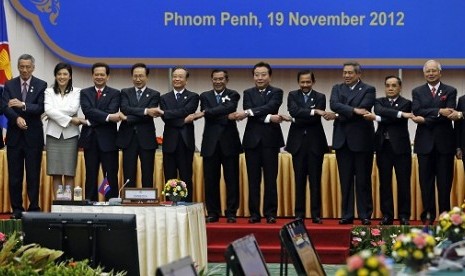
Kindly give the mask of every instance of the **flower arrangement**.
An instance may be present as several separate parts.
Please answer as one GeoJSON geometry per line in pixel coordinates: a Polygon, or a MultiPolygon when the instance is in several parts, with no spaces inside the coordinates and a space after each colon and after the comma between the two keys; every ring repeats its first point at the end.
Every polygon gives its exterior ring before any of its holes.
{"type": "Polygon", "coordinates": [[[373,255],[371,251],[367,250],[363,250],[357,254],[352,256],[347,259],[347,265],[336,272],[335,276],[368,275],[390,275],[390,268],[387,263],[387,259],[382,255],[373,255]]]}
{"type": "Polygon", "coordinates": [[[458,207],[454,207],[448,212],[443,212],[439,217],[437,228],[437,235],[443,239],[445,238],[449,239],[452,243],[457,242],[463,239],[465,234],[465,214],[462,208],[458,207]]]}
{"type": "Polygon", "coordinates": [[[166,183],[162,192],[165,196],[169,197],[171,201],[175,202],[179,201],[182,197],[187,197],[188,193],[187,187],[185,182],[181,180],[177,179],[169,179],[166,183]]]}
{"type": "Polygon", "coordinates": [[[395,227],[397,226],[386,226],[388,227],[378,226],[369,227],[363,226],[357,226],[352,229],[351,235],[351,239],[350,254],[353,255],[358,253],[364,250],[368,250],[375,254],[383,254],[387,256],[391,256],[392,248],[395,242],[398,235],[402,233],[406,233],[409,231],[409,227],[403,226],[395,227]]]}
{"type": "Polygon", "coordinates": [[[421,229],[412,228],[409,233],[399,235],[396,240],[393,249],[392,255],[397,261],[404,262],[411,270],[418,271],[424,268],[425,265],[429,263],[432,258],[434,258],[434,248],[436,243],[433,236],[420,230],[421,229]]]}
{"type": "Polygon", "coordinates": [[[163,137],[161,136],[157,136],[156,139],[156,141],[158,145],[162,145],[163,143],[163,137]]]}

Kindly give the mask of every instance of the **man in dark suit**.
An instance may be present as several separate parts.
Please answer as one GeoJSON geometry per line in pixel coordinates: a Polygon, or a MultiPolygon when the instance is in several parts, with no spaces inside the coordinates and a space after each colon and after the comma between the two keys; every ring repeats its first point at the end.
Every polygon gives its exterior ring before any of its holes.
{"type": "Polygon", "coordinates": [[[193,171],[193,158],[195,147],[194,126],[193,122],[195,118],[194,114],[198,107],[199,103],[199,94],[190,91],[185,88],[189,74],[187,70],[181,67],[177,67],[172,70],[172,80],[173,90],[161,96],[160,107],[156,113],[162,117],[165,124],[163,135],[163,167],[165,179],[179,178],[186,183],[188,191],[187,202],[191,202],[193,198],[193,185],[192,181],[193,171]]]}
{"type": "Polygon", "coordinates": [[[324,154],[328,152],[328,146],[321,120],[322,116],[326,115],[326,96],[323,94],[312,89],[315,79],[314,74],[308,70],[304,70],[297,73],[297,81],[300,87],[299,90],[291,91],[288,96],[288,110],[293,119],[290,127],[286,145],[286,150],[292,154],[293,166],[295,178],[295,218],[305,219],[306,188],[307,176],[310,185],[311,205],[311,214],[313,223],[322,223],[321,216],[321,181],[322,167],[324,154]]]}
{"type": "Polygon", "coordinates": [[[91,70],[94,86],[81,90],[80,102],[82,110],[86,120],[83,124],[78,144],[84,149],[84,154],[86,171],[85,192],[86,199],[93,201],[98,201],[98,174],[101,163],[104,176],[106,176],[110,186],[110,191],[104,195],[106,200],[113,197],[118,197],[118,174],[119,162],[118,149],[116,145],[117,131],[117,124],[123,116],[119,111],[120,103],[120,91],[106,85],[109,78],[110,70],[109,66],[104,63],[94,63],[91,70]]]}
{"type": "Polygon", "coordinates": [[[424,224],[431,224],[436,219],[435,190],[435,181],[437,184],[439,213],[450,210],[450,194],[453,180],[455,145],[455,140],[450,138],[454,136],[454,132],[450,116],[454,111],[456,104],[457,92],[456,88],[445,84],[440,81],[441,75],[441,67],[440,63],[434,60],[428,60],[423,67],[424,76],[427,83],[413,89],[412,92],[412,110],[415,116],[413,119],[418,124],[414,142],[414,151],[417,155],[419,167],[419,177],[422,197],[423,211],[420,216],[424,224]]]}
{"type": "Polygon", "coordinates": [[[235,223],[237,209],[239,205],[239,155],[242,151],[242,147],[236,122],[232,114],[236,111],[240,97],[239,93],[226,87],[229,79],[227,70],[214,69],[211,74],[213,90],[203,92],[200,96],[201,111],[197,114],[196,118],[205,117],[205,122],[201,150],[203,160],[203,164],[205,188],[205,201],[208,214],[206,223],[217,222],[221,213],[220,190],[221,166],[222,164],[226,188],[227,195],[225,215],[228,223],[235,223]]]}
{"type": "MultiPolygon", "coordinates": [[[[3,125],[1,125],[0,128],[1,133],[0,138],[0,149],[3,148],[4,148],[3,133],[3,125]]],[[[3,94],[3,87],[4,86],[0,87],[0,102],[3,94]]],[[[0,116],[4,116],[3,115],[3,109],[0,103],[0,116]]],[[[1,120],[1,117],[0,118],[1,120]]]]}
{"type": "Polygon", "coordinates": [[[12,217],[18,219],[22,217],[23,206],[22,189],[23,185],[24,169],[26,170],[26,174],[27,192],[30,204],[27,211],[40,211],[39,202],[40,173],[44,139],[43,127],[41,119],[41,115],[44,111],[44,92],[47,87],[46,82],[33,76],[32,74],[35,68],[35,60],[30,54],[23,54],[18,59],[18,68],[20,76],[12,79],[6,82],[4,88],[1,105],[4,113],[8,120],[8,129],[6,137],[8,170],[10,199],[13,212],[12,217]]]}
{"type": "Polygon", "coordinates": [[[333,147],[336,151],[336,155],[340,179],[342,198],[342,217],[339,224],[352,224],[354,217],[354,188],[356,191],[357,211],[363,225],[367,225],[371,224],[371,217],[373,209],[371,181],[371,176],[373,161],[374,139],[374,127],[373,122],[364,119],[363,115],[369,113],[375,102],[376,91],[374,87],[367,84],[361,81],[361,69],[358,62],[346,62],[343,67],[343,76],[344,82],[333,86],[330,99],[330,107],[338,115],[334,122],[333,137],[333,147]]]}
{"type": "Polygon", "coordinates": [[[375,141],[376,159],[379,173],[380,183],[379,191],[380,197],[380,206],[383,218],[379,225],[393,225],[394,211],[392,184],[392,170],[395,169],[397,184],[398,217],[401,225],[409,225],[409,219],[411,212],[410,182],[411,172],[411,147],[410,138],[408,130],[408,119],[413,117],[411,110],[412,102],[400,95],[402,85],[401,78],[394,76],[389,76],[385,78],[385,89],[386,97],[377,98],[375,103],[374,112],[364,115],[366,119],[372,120],[378,122],[378,126],[375,136],[375,141]]]}
{"type": "Polygon", "coordinates": [[[249,219],[249,223],[257,223],[261,221],[260,204],[260,187],[263,169],[264,183],[264,193],[263,212],[268,223],[276,223],[277,207],[277,187],[278,161],[280,148],[284,146],[284,140],[280,125],[283,119],[278,113],[280,105],[282,104],[283,90],[270,85],[272,70],[270,64],[263,62],[259,62],[253,68],[252,72],[255,83],[255,87],[250,88],[244,91],[243,112],[236,112],[235,116],[238,121],[248,117],[243,139],[247,169],[249,189],[249,210],[251,215],[249,219]]]}
{"type": "Polygon", "coordinates": [[[127,185],[130,187],[136,187],[137,160],[140,159],[142,179],[142,187],[154,188],[154,183],[153,179],[155,151],[157,147],[155,127],[153,119],[156,115],[156,107],[158,107],[160,100],[160,93],[147,87],[147,82],[149,73],[149,69],[145,64],[137,63],[132,66],[131,71],[134,87],[121,89],[121,111],[124,115],[118,131],[118,136],[116,142],[117,146],[123,149],[123,167],[124,179],[130,180],[127,185]]]}
{"type": "Polygon", "coordinates": [[[454,113],[452,114],[447,117],[455,121],[454,124],[454,128],[456,136],[456,158],[462,160],[462,162],[464,170],[465,170],[465,162],[463,159],[463,154],[465,151],[465,122],[463,114],[465,111],[465,95],[460,97],[459,97],[457,106],[456,111],[452,112],[454,113]]]}

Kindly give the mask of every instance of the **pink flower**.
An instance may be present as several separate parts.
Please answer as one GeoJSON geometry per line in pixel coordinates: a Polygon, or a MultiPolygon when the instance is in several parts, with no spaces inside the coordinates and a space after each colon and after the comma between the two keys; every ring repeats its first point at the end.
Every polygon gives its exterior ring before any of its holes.
{"type": "Polygon", "coordinates": [[[1,232],[0,233],[0,242],[3,242],[1,243],[5,242],[6,239],[6,235],[1,232]]]}
{"type": "Polygon", "coordinates": [[[447,100],[447,96],[443,96],[441,97],[440,98],[441,101],[446,101],[447,100]]]}
{"type": "Polygon", "coordinates": [[[425,247],[426,245],[426,241],[425,237],[422,236],[424,235],[418,235],[414,237],[413,236],[413,240],[414,244],[418,247],[417,248],[421,249],[425,247]]]}
{"type": "Polygon", "coordinates": [[[381,230],[376,228],[372,228],[374,229],[371,229],[371,235],[376,236],[380,236],[381,232],[381,230]]]}
{"type": "Polygon", "coordinates": [[[463,223],[461,222],[463,222],[460,214],[452,214],[451,216],[451,220],[454,225],[459,225],[463,223]]]}
{"type": "Polygon", "coordinates": [[[359,255],[355,255],[353,256],[348,258],[347,262],[347,266],[349,271],[354,271],[362,267],[364,262],[362,258],[363,257],[357,256],[359,255]]]}
{"type": "Polygon", "coordinates": [[[355,246],[357,246],[362,240],[362,239],[358,237],[354,237],[352,240],[352,244],[355,246]]]}

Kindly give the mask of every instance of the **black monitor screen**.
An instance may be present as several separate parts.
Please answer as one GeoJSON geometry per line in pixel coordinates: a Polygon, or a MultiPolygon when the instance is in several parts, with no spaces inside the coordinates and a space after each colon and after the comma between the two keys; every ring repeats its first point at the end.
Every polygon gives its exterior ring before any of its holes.
{"type": "Polygon", "coordinates": [[[280,232],[280,237],[293,262],[295,268],[299,275],[301,274],[306,275],[326,275],[322,265],[307,231],[304,223],[300,218],[283,226],[280,232]]]}
{"type": "Polygon", "coordinates": [[[236,240],[231,243],[228,247],[225,254],[226,261],[229,267],[232,271],[234,275],[261,276],[266,275],[270,275],[263,256],[256,240],[253,234],[244,237],[236,240]]]}
{"type": "Polygon", "coordinates": [[[139,275],[138,246],[137,239],[136,218],[136,214],[113,214],[91,213],[49,213],[28,212],[23,213],[22,224],[24,236],[24,244],[35,243],[45,247],[64,251],[64,258],[68,259],[72,258],[78,261],[85,259],[89,259],[91,266],[95,267],[98,265],[105,267],[105,271],[127,271],[129,275],[139,275]]]}
{"type": "Polygon", "coordinates": [[[156,275],[157,276],[196,276],[197,274],[196,270],[193,264],[192,258],[188,256],[178,260],[157,268],[156,275]]]}

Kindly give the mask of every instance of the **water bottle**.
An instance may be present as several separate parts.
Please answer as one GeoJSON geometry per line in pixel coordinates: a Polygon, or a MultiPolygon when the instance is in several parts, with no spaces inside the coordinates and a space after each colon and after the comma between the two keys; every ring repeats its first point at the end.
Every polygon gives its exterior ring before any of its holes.
{"type": "Polygon", "coordinates": [[[82,189],[81,187],[77,185],[74,189],[74,197],[73,195],[74,201],[82,201],[82,189]]]}
{"type": "Polygon", "coordinates": [[[58,188],[56,194],[56,200],[63,200],[64,194],[63,185],[58,185],[58,188]]]}
{"type": "Polygon", "coordinates": [[[67,184],[65,187],[64,198],[66,200],[72,200],[72,196],[71,185],[67,184]]]}

